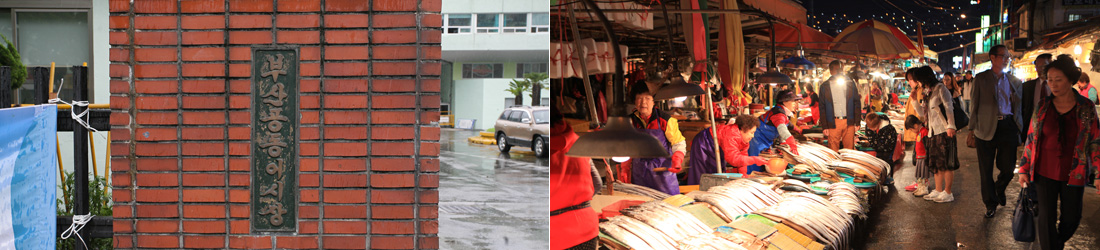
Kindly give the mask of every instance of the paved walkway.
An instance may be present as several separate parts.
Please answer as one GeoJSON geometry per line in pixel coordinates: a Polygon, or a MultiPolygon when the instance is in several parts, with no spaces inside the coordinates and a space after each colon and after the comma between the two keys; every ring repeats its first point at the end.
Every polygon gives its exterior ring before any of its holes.
{"type": "MultiPolygon", "coordinates": [[[[885,197],[884,203],[878,205],[868,224],[871,228],[865,249],[1033,249],[1031,243],[1014,242],[1011,232],[1012,213],[1020,188],[1015,179],[1007,190],[1008,206],[998,208],[994,218],[984,218],[985,207],[981,200],[976,149],[966,148],[964,140],[959,140],[960,167],[953,182],[955,199],[953,203],[939,204],[924,200],[907,192],[903,188],[914,181],[914,167],[909,164],[899,170],[895,177],[895,185],[885,197]]],[[[1100,197],[1094,188],[1086,188],[1084,196],[1083,219],[1075,235],[1066,245],[1066,249],[1100,249],[1100,197]]],[[[969,132],[962,130],[961,135],[969,132]]],[[[906,154],[913,154],[910,149],[906,154]]]]}

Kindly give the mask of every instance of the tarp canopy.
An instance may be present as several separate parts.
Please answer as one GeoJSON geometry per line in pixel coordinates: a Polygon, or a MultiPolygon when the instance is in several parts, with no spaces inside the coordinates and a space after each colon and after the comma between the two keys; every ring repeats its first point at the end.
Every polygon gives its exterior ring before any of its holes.
{"type": "Polygon", "coordinates": [[[796,23],[796,28],[787,25],[777,24],[775,26],[775,37],[778,47],[798,47],[800,41],[804,49],[820,49],[825,50],[829,49],[834,39],[833,37],[826,34],[801,23],[796,23]]]}
{"type": "Polygon", "coordinates": [[[836,37],[843,37],[855,31],[866,28],[872,28],[885,31],[895,37],[910,51],[911,55],[918,55],[923,54],[927,55],[927,52],[921,54],[922,50],[917,50],[918,46],[917,43],[912,40],[902,31],[896,27],[877,20],[867,20],[855,23],[843,29],[836,37]]]}
{"type": "Polygon", "coordinates": [[[749,6],[755,8],[791,23],[807,23],[807,11],[801,4],[788,0],[743,0],[749,6]]]}

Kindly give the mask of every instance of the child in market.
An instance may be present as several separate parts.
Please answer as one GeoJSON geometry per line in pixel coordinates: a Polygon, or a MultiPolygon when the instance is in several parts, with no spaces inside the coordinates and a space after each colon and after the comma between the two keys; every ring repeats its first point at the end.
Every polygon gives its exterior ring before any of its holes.
{"type": "Polygon", "coordinates": [[[925,163],[926,149],[923,142],[928,135],[928,129],[924,127],[924,124],[915,116],[910,115],[906,117],[905,125],[905,129],[912,129],[918,131],[914,147],[914,159],[912,161],[916,168],[915,174],[917,179],[917,185],[915,190],[913,190],[915,196],[923,196],[929,194],[929,178],[932,177],[930,171],[925,163]]]}

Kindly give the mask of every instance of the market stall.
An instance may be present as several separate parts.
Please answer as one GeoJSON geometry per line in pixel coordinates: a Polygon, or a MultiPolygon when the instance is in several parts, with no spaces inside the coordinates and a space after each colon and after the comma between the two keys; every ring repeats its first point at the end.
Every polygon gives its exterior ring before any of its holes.
{"type": "MultiPolygon", "coordinates": [[[[892,171],[891,164],[867,153],[868,149],[834,151],[826,147],[822,129],[812,122],[813,104],[808,98],[829,75],[819,65],[844,59],[843,74],[854,76],[861,95],[897,87],[903,57],[916,57],[910,45],[897,42],[899,35],[876,28],[850,33],[837,40],[796,22],[729,1],[719,1],[718,6],[707,6],[707,1],[683,1],[675,9],[660,3],[616,6],[585,1],[562,4],[555,18],[564,31],[552,36],[552,76],[559,107],[581,137],[567,155],[592,158],[609,184],[592,199],[590,208],[600,213],[600,246],[613,249],[847,249],[861,236],[868,213],[881,195],[892,171]],[[798,106],[783,106],[792,113],[790,125],[797,127],[797,151],[780,144],[759,155],[767,158],[765,171],[729,174],[730,168],[718,146],[705,149],[714,151],[706,166],[681,166],[679,194],[629,179],[639,166],[632,161],[676,158],[678,152],[670,146],[683,141],[705,145],[694,137],[707,134],[706,140],[720,140],[715,128],[732,124],[738,115],[758,115],[776,106],[774,101],[807,99],[798,106]],[[638,119],[634,105],[649,107],[645,101],[636,102],[637,87],[649,89],[662,132],[677,140],[648,138],[632,130],[653,130],[650,121],[638,119]],[[683,185],[687,168],[708,169],[697,185],[683,185]],[[645,25],[630,23],[631,17],[622,13],[648,15],[645,25]],[[779,99],[773,93],[783,91],[806,97],[779,99]],[[881,42],[894,45],[887,50],[874,50],[881,42]],[[674,131],[665,130],[665,124],[676,124],[674,131]],[[725,28],[710,27],[714,22],[725,28]]],[[[903,118],[899,105],[886,105],[884,116],[899,129],[903,118]]],[[[663,175],[680,167],[655,164],[643,166],[663,175]]]]}
{"type": "Polygon", "coordinates": [[[640,186],[621,183],[614,184],[616,195],[597,195],[598,200],[615,199],[615,203],[592,208],[603,213],[605,219],[600,224],[600,240],[608,249],[772,249],[848,249],[855,241],[870,209],[882,192],[881,183],[890,173],[889,164],[865,153],[849,150],[834,151],[812,142],[800,144],[801,156],[782,149],[783,157],[791,163],[775,173],[763,173],[751,176],[742,176],[738,174],[713,174],[705,177],[720,181],[718,185],[703,184],[699,190],[673,196],[640,186]],[[637,199],[608,197],[642,197],[637,199]]]}

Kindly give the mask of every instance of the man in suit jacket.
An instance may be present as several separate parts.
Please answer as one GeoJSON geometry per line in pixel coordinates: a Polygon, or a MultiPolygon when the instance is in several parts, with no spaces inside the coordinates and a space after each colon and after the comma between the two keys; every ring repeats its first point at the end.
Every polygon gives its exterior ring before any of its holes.
{"type": "Polygon", "coordinates": [[[828,139],[830,149],[840,150],[842,141],[844,148],[854,149],[855,135],[855,130],[859,127],[862,116],[861,98],[854,80],[851,79],[843,74],[841,62],[837,59],[828,64],[832,76],[821,85],[819,93],[819,110],[820,114],[819,123],[828,139]]]}
{"type": "Polygon", "coordinates": [[[1022,123],[1021,138],[1025,138],[1026,134],[1029,130],[1031,117],[1040,100],[1052,93],[1046,83],[1046,73],[1043,69],[1052,61],[1053,56],[1049,53],[1038,56],[1033,63],[1039,77],[1023,83],[1022,92],[1022,114],[1021,112],[1022,123]]]}
{"type": "Polygon", "coordinates": [[[972,93],[971,120],[969,124],[972,135],[976,137],[976,144],[980,174],[982,199],[987,209],[985,216],[990,219],[996,211],[997,205],[1005,206],[1005,189],[1014,177],[1013,172],[1016,159],[1017,147],[1020,143],[1020,131],[1023,114],[1021,108],[1021,82],[1006,71],[1011,59],[1009,53],[1003,44],[992,47],[989,54],[992,65],[992,69],[978,74],[974,79],[972,93]],[[1000,172],[996,181],[992,175],[994,165],[1000,172]]]}

